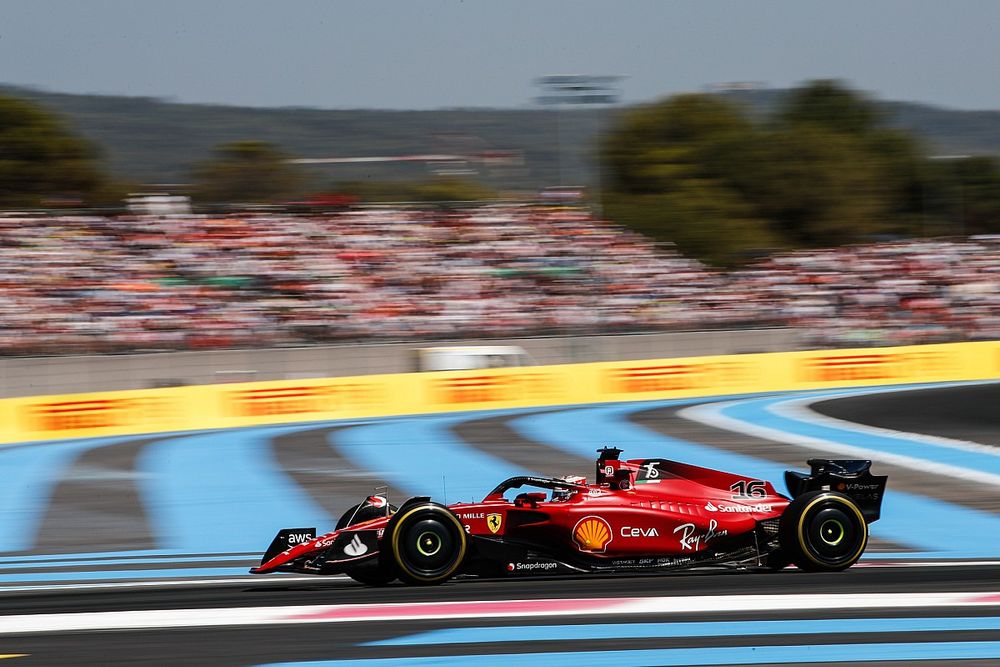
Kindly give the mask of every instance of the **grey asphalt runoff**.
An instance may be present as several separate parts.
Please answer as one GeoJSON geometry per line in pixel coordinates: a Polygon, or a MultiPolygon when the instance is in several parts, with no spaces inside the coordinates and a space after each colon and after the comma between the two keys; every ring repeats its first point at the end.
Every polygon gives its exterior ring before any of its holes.
{"type": "Polygon", "coordinates": [[[405,493],[383,480],[355,466],[339,453],[330,440],[336,433],[355,426],[325,426],[312,430],[300,431],[275,437],[272,442],[272,448],[278,463],[331,517],[338,518],[349,508],[375,492],[375,488],[384,486],[391,502],[397,506],[407,497],[405,493]]]}
{"type": "Polygon", "coordinates": [[[34,552],[47,554],[156,549],[155,536],[148,523],[136,482],[140,474],[135,467],[135,461],[144,446],[165,439],[161,437],[143,437],[85,451],[72,464],[56,485],[50,498],[39,530],[34,552]]]}

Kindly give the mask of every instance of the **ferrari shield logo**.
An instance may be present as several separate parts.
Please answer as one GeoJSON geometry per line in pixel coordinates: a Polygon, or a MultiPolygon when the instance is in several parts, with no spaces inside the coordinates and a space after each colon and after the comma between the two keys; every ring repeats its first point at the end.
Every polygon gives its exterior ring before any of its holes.
{"type": "Polygon", "coordinates": [[[487,525],[492,534],[498,533],[502,525],[502,515],[498,513],[492,513],[487,515],[486,520],[487,525]]]}

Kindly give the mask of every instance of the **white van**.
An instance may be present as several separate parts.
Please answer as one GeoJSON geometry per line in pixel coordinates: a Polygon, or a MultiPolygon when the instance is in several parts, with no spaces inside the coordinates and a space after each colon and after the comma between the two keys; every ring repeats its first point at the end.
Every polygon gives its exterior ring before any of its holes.
{"type": "Polygon", "coordinates": [[[518,346],[453,346],[416,349],[416,369],[421,372],[432,371],[474,370],[481,369],[528,366],[535,365],[535,362],[525,350],[518,346]]]}

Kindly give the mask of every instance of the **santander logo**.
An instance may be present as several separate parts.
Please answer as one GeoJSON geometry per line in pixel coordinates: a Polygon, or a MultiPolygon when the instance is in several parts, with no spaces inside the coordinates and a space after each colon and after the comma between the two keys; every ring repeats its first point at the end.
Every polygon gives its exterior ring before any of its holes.
{"type": "Polygon", "coordinates": [[[365,554],[368,550],[367,546],[362,542],[359,535],[355,534],[353,538],[344,548],[344,553],[349,556],[356,557],[365,554]]]}
{"type": "Polygon", "coordinates": [[[765,513],[769,513],[773,511],[773,506],[768,504],[740,505],[722,505],[716,506],[709,500],[705,506],[705,510],[711,512],[736,513],[739,514],[765,513]]]}

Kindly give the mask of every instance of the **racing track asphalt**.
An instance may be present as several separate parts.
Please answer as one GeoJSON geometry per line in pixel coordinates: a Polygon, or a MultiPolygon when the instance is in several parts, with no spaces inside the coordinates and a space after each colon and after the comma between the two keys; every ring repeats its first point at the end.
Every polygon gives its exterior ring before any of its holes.
{"type": "MultiPolygon", "coordinates": [[[[0,593],[3,615],[154,609],[173,609],[361,603],[369,604],[477,600],[805,593],[836,596],[859,592],[1000,591],[1000,567],[983,563],[928,568],[915,564],[904,567],[885,566],[859,567],[839,574],[810,574],[789,570],[778,573],[700,572],[675,575],[497,581],[457,581],[435,588],[413,588],[397,585],[372,590],[343,579],[284,582],[277,578],[244,585],[0,593]]],[[[555,619],[396,620],[390,623],[348,623],[0,636],[0,655],[29,654],[11,660],[10,665],[182,664],[247,665],[305,660],[359,659],[358,664],[381,657],[516,653],[535,651],[628,650],[669,647],[745,645],[746,639],[736,636],[660,639],[561,640],[538,643],[481,642],[469,645],[362,646],[367,642],[445,627],[492,626],[632,622],[637,619],[562,617],[555,619]]],[[[815,406],[819,412],[845,420],[998,444],[1000,429],[995,413],[1000,387],[991,385],[838,399],[815,406]]],[[[324,445],[331,428],[281,435],[275,446],[277,460],[325,507],[334,507],[340,496],[323,498],[330,477],[348,471],[352,498],[372,483],[324,445]]],[[[669,435],[797,465],[805,458],[803,450],[699,425],[676,417],[674,407],[636,413],[634,422],[669,435]]],[[[506,455],[525,467],[551,470],[554,460],[570,468],[564,472],[590,474],[592,462],[568,458],[516,434],[502,418],[492,417],[457,425],[456,433],[477,447],[499,455],[502,444],[515,445],[506,455]]],[[[93,490],[85,483],[94,470],[128,471],[141,439],[120,444],[119,449],[101,448],[99,458],[83,458],[75,465],[70,484],[54,492],[69,503],[93,490]]],[[[918,609],[866,611],[757,612],[749,608],[743,613],[672,615],[669,621],[735,619],[801,619],[891,616],[899,618],[931,615],[918,609]]],[[[934,493],[948,500],[979,507],[988,504],[988,490],[937,478],[934,493]]],[[[920,642],[999,641],[999,630],[964,630],[919,633],[920,642]]],[[[818,634],[771,636],[758,645],[828,643],[834,640],[818,634]]],[[[856,633],[837,636],[839,643],[895,641],[901,636],[856,633]]],[[[988,616],[996,613],[996,607],[936,610],[933,616],[988,616]]],[[[996,657],[960,662],[965,667],[1000,664],[996,657]]],[[[918,663],[927,666],[960,664],[950,659],[918,663]]],[[[904,471],[889,471],[894,482],[904,483],[904,471]]],[[[127,482],[117,498],[123,503],[130,493],[127,482]]],[[[642,621],[668,620],[663,616],[643,616],[642,621]]],[[[47,517],[47,521],[67,521],[70,517],[47,517]]],[[[878,662],[881,667],[912,662],[878,662]]]]}
{"type": "Polygon", "coordinates": [[[909,392],[876,394],[813,403],[812,409],[827,416],[882,428],[921,433],[1000,447],[1000,383],[918,390],[909,392]]]}
{"type": "MultiPolygon", "coordinates": [[[[358,659],[359,667],[369,660],[386,657],[513,653],[532,651],[567,651],[747,645],[741,636],[659,639],[611,639],[583,644],[574,640],[550,641],[543,644],[479,643],[471,645],[363,646],[367,643],[441,628],[531,626],[570,623],[592,623],[726,620],[863,618],[867,617],[992,616],[997,607],[939,609],[930,614],[919,609],[873,610],[820,610],[787,612],[745,610],[737,613],[646,615],[639,618],[592,617],[526,618],[447,620],[397,620],[390,623],[350,623],[126,631],[0,636],[0,653],[29,655],[11,662],[11,667],[22,665],[104,665],[127,664],[160,665],[246,665],[305,660],[358,659]]],[[[454,581],[432,589],[397,585],[372,590],[343,580],[319,580],[315,583],[215,588],[1,596],[4,614],[298,605],[405,603],[453,601],[622,597],[802,593],[839,596],[875,592],[965,592],[996,591],[1000,586],[1000,571],[995,566],[859,568],[836,574],[809,574],[791,570],[778,573],[700,572],[673,575],[500,581],[454,581]]],[[[920,633],[919,641],[1000,641],[1000,630],[920,633]]],[[[815,634],[764,638],[757,644],[829,643],[820,629],[815,634]]],[[[840,642],[890,641],[886,635],[855,634],[835,638],[840,642]]]]}

